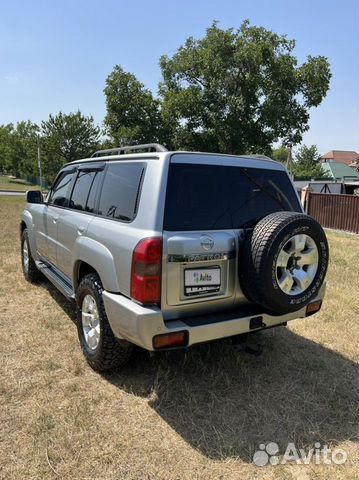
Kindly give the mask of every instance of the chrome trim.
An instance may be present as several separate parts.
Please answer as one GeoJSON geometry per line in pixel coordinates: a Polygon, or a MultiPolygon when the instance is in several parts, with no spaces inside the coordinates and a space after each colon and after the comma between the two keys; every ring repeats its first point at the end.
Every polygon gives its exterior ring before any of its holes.
{"type": "Polygon", "coordinates": [[[235,258],[235,250],[230,252],[213,253],[195,254],[180,255],[174,254],[168,255],[167,261],[170,263],[184,263],[188,262],[192,263],[195,262],[212,261],[223,260],[227,260],[235,258]]]}

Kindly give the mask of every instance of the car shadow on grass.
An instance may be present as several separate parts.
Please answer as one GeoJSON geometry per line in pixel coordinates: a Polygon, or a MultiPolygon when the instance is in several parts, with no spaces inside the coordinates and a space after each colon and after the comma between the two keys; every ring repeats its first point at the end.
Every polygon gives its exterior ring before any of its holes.
{"type": "Polygon", "coordinates": [[[186,353],[177,351],[159,354],[151,358],[143,353],[121,372],[106,377],[111,383],[136,395],[147,397],[150,406],[180,435],[194,448],[210,458],[219,459],[238,457],[251,464],[253,455],[261,443],[276,442],[283,453],[289,442],[294,442],[297,448],[307,448],[316,442],[333,446],[343,441],[357,439],[358,409],[358,366],[337,353],[298,335],[286,328],[281,327],[267,332],[260,332],[261,342],[264,342],[263,355],[257,357],[242,353],[225,341],[220,341],[191,348],[186,353]]]}
{"type": "MultiPolygon", "coordinates": [[[[263,346],[262,356],[256,357],[242,352],[225,340],[192,347],[187,351],[160,352],[152,355],[141,349],[136,350],[129,364],[120,371],[102,375],[112,384],[134,395],[146,398],[151,408],[194,448],[212,459],[238,458],[251,464],[253,455],[261,443],[277,442],[282,453],[289,442],[294,442],[297,448],[310,448],[317,442],[333,446],[343,441],[357,439],[359,393],[358,366],[338,353],[303,337],[284,327],[274,329],[258,333],[254,336],[263,346]]],[[[44,286],[72,321],[76,320],[75,304],[67,301],[49,282],[44,282],[44,286]]]]}
{"type": "Polygon", "coordinates": [[[51,282],[44,277],[40,284],[42,288],[45,288],[51,296],[62,309],[67,316],[71,319],[74,324],[76,324],[76,305],[75,301],[68,300],[51,282]]]}

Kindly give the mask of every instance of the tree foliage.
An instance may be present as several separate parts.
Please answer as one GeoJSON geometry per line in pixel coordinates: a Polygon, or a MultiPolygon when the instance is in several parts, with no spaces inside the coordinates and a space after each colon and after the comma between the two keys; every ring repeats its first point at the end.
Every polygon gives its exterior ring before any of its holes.
{"type": "Polygon", "coordinates": [[[359,156],[350,166],[355,169],[355,170],[359,172],[359,156]]]}
{"type": "Polygon", "coordinates": [[[50,115],[48,120],[42,122],[41,127],[30,121],[20,121],[16,125],[10,124],[0,126],[0,172],[10,174],[20,177],[28,175],[33,176],[38,176],[38,138],[41,134],[41,147],[43,166],[43,173],[47,181],[51,181],[63,164],[81,158],[89,156],[96,150],[99,144],[100,128],[95,125],[92,117],[86,117],[79,112],[67,114],[60,112],[56,115],[50,115]]]}
{"type": "Polygon", "coordinates": [[[289,170],[296,179],[314,179],[329,178],[328,174],[323,169],[320,163],[320,157],[317,148],[314,144],[309,147],[305,145],[299,148],[295,156],[295,160],[293,164],[289,166],[289,170]]]}
{"type": "Polygon", "coordinates": [[[5,125],[1,125],[0,128],[0,173],[7,173],[11,171],[12,167],[12,137],[14,129],[13,124],[9,124],[5,125]]]}
{"type": "Polygon", "coordinates": [[[22,121],[17,123],[13,136],[13,170],[15,170],[15,175],[19,176],[20,174],[25,175],[33,175],[37,169],[37,136],[39,132],[39,128],[38,125],[29,121],[22,121]]]}
{"type": "Polygon", "coordinates": [[[84,158],[90,156],[98,147],[100,135],[100,129],[95,124],[92,116],[85,116],[79,111],[68,114],[64,114],[60,111],[57,115],[50,114],[48,120],[41,122],[44,169],[46,177],[51,180],[61,167],[64,164],[80,158],[84,158]]]}
{"type": "Polygon", "coordinates": [[[11,173],[16,176],[27,175],[32,175],[36,173],[37,163],[36,164],[37,152],[37,137],[39,130],[38,125],[29,121],[20,121],[15,126],[11,124],[0,126],[0,168],[3,173],[11,173]]]}
{"type": "Polygon", "coordinates": [[[174,125],[172,142],[176,147],[232,153],[269,152],[271,144],[280,140],[289,145],[299,144],[303,133],[308,130],[309,108],[319,105],[327,92],[331,75],[327,59],[321,56],[315,57],[309,56],[304,64],[299,66],[293,53],[295,42],[261,27],[250,26],[249,22],[245,20],[238,30],[221,30],[215,22],[208,30],[204,38],[197,40],[190,37],[171,58],[162,55],[160,62],[163,78],[160,88],[163,118],[174,125]]]}
{"type": "Polygon", "coordinates": [[[136,143],[146,143],[159,141],[160,120],[159,101],[153,98],[153,94],[140,83],[133,74],[125,72],[120,65],[116,65],[106,80],[106,85],[104,90],[106,101],[107,112],[104,122],[107,132],[113,141],[115,145],[120,146],[123,142],[136,143]]]}
{"type": "Polygon", "coordinates": [[[160,141],[172,149],[187,149],[231,153],[270,153],[272,144],[280,140],[283,144],[292,146],[301,142],[303,133],[308,129],[309,109],[320,104],[327,92],[331,75],[327,59],[321,56],[315,57],[308,56],[307,61],[299,66],[294,53],[295,41],[260,27],[252,26],[245,20],[238,30],[231,29],[223,30],[214,22],[202,39],[196,40],[190,37],[171,58],[165,55],[160,58],[162,77],[159,87],[159,97],[155,98],[133,74],[125,71],[117,64],[106,80],[105,92],[107,112],[105,119],[107,132],[115,144],[119,145],[124,138],[131,143],[160,141]]]}
{"type": "Polygon", "coordinates": [[[287,147],[283,145],[282,145],[277,148],[274,148],[271,153],[271,158],[279,162],[283,163],[287,162],[289,153],[290,153],[290,149],[287,147]]]}

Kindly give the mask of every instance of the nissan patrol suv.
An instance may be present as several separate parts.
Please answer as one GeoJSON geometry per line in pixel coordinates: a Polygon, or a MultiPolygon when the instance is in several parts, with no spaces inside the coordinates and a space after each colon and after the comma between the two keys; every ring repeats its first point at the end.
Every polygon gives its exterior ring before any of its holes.
{"type": "Polygon", "coordinates": [[[89,364],[98,372],[123,365],[129,358],[134,345],[153,351],[188,347],[195,344],[286,324],[289,320],[307,317],[320,309],[324,294],[326,272],[328,264],[328,246],[324,231],[316,221],[304,213],[293,185],[284,166],[264,156],[236,156],[206,153],[170,152],[157,143],[98,151],[90,158],[71,162],[62,168],[45,200],[39,191],[27,191],[27,204],[20,223],[22,267],[25,278],[32,283],[43,274],[68,298],[76,301],[78,335],[83,352],[89,364]]]}

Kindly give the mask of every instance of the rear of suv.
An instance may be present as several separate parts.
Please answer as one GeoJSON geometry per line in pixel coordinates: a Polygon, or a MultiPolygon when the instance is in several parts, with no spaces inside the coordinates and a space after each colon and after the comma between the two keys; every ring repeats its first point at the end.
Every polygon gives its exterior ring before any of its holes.
{"type": "Polygon", "coordinates": [[[77,328],[82,349],[87,360],[94,369],[102,371],[124,364],[129,357],[134,344],[151,351],[187,347],[191,345],[285,324],[290,320],[310,315],[320,310],[325,288],[324,280],[328,264],[328,246],[324,231],[316,221],[303,213],[297,194],[285,168],[280,164],[262,156],[235,156],[205,153],[169,152],[158,144],[127,147],[96,152],[93,157],[64,165],[44,202],[40,192],[28,192],[26,208],[22,215],[21,226],[22,265],[25,278],[35,282],[43,273],[65,296],[77,302],[77,328]]]}

